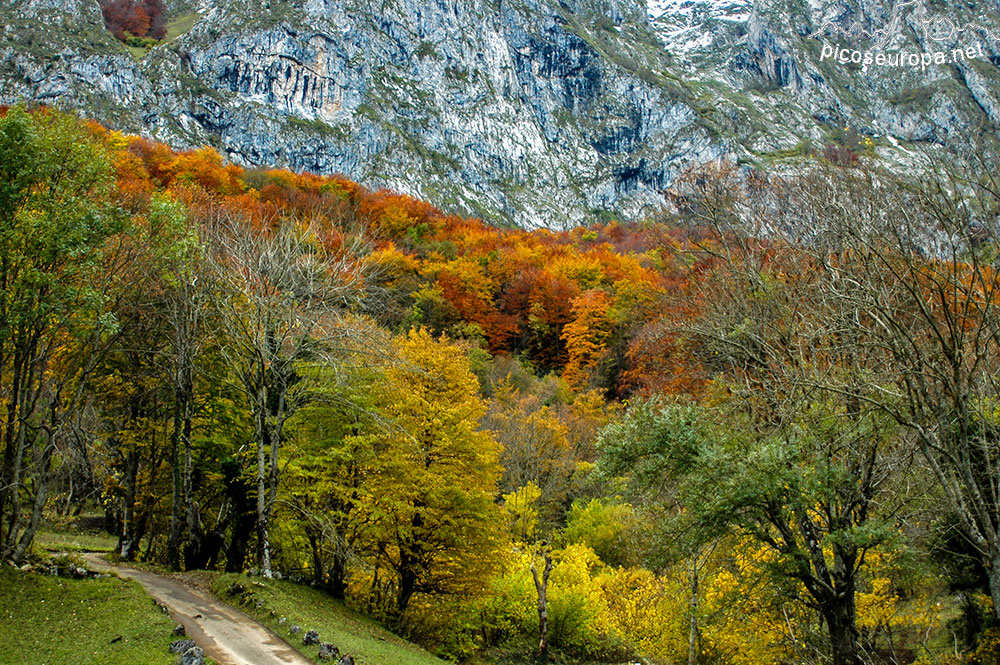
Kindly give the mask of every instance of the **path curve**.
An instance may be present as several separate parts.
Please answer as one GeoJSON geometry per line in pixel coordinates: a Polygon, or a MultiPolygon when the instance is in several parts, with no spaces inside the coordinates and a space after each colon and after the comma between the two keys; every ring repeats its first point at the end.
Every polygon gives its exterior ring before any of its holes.
{"type": "Polygon", "coordinates": [[[97,554],[88,554],[84,556],[90,569],[116,573],[121,577],[138,581],[148,594],[167,607],[174,618],[185,627],[188,637],[193,640],[204,650],[205,654],[221,665],[314,665],[281,638],[251,617],[203,592],[171,577],[108,563],[97,554]]]}

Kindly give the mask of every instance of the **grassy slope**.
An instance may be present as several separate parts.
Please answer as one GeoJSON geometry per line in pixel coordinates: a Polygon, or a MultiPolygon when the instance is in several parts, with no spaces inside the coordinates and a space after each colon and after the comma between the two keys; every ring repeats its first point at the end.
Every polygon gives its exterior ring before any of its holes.
{"type": "Polygon", "coordinates": [[[115,548],[117,541],[115,537],[107,534],[83,532],[75,533],[68,533],[45,530],[40,530],[34,541],[35,547],[52,551],[73,552],[109,552],[115,548]]]}
{"type": "Polygon", "coordinates": [[[163,40],[164,43],[169,42],[182,35],[192,28],[201,15],[196,12],[191,12],[170,18],[166,25],[166,34],[163,40]]]}
{"type": "Polygon", "coordinates": [[[266,581],[241,575],[225,574],[215,578],[212,584],[213,592],[221,599],[249,613],[283,637],[308,657],[315,659],[318,651],[318,646],[302,647],[302,634],[291,636],[288,629],[293,623],[301,626],[303,630],[316,629],[322,642],[332,642],[344,653],[351,654],[359,665],[444,665],[446,663],[419,647],[391,633],[376,622],[353,611],[327,594],[304,585],[281,580],[266,581]],[[237,581],[250,591],[242,596],[233,596],[226,592],[237,581]],[[278,617],[288,617],[285,624],[278,624],[278,617]],[[259,600],[263,606],[258,609],[254,603],[259,600]]]}
{"type": "Polygon", "coordinates": [[[137,583],[112,577],[97,579],[75,580],[30,573],[21,573],[7,566],[0,566],[0,665],[22,665],[26,663],[69,665],[172,665],[177,657],[168,653],[173,623],[169,616],[159,611],[137,583]]]}
{"type": "Polygon", "coordinates": [[[47,550],[51,552],[110,552],[116,547],[117,537],[104,531],[104,514],[91,509],[80,516],[71,517],[55,515],[48,516],[34,539],[33,545],[36,550],[47,550]]]}

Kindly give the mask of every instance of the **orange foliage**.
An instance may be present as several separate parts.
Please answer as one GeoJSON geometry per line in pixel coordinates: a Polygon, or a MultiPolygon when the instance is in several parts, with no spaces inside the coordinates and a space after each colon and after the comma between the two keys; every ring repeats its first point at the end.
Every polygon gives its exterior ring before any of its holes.
{"type": "Polygon", "coordinates": [[[440,229],[442,214],[428,203],[388,190],[382,189],[362,197],[357,212],[365,218],[386,238],[397,239],[403,237],[409,230],[422,225],[427,225],[429,231],[433,225],[440,229]]]}
{"type": "Polygon", "coordinates": [[[590,289],[574,299],[572,309],[574,319],[563,327],[562,339],[566,342],[568,359],[563,376],[569,384],[578,387],[585,387],[592,372],[604,357],[612,330],[610,313],[611,299],[602,289],[590,289]]]}
{"type": "Polygon", "coordinates": [[[404,323],[416,299],[438,298],[438,322],[453,334],[482,334],[491,353],[520,353],[540,370],[560,372],[574,388],[594,387],[595,372],[599,365],[603,386],[616,385],[622,390],[698,392],[704,381],[700,368],[672,331],[678,321],[694,316],[702,306],[687,285],[704,268],[684,254],[695,254],[707,235],[672,229],[660,224],[629,225],[615,222],[567,231],[499,229],[479,220],[444,214],[430,204],[390,190],[371,191],[341,175],[323,176],[277,169],[249,170],[228,163],[212,148],[179,152],[148,138],[122,136],[93,124],[91,129],[111,151],[121,204],[140,216],[156,191],[169,192],[203,223],[223,215],[241,218],[258,230],[272,229],[283,218],[308,220],[313,227],[321,229],[319,241],[335,252],[360,233],[374,246],[369,262],[375,266],[378,283],[393,293],[392,325],[404,323]]]}

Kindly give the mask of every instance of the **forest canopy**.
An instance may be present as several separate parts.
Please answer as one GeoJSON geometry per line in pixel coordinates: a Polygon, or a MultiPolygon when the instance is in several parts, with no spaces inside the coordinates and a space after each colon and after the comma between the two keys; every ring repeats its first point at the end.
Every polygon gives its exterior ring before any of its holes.
{"type": "MultiPolygon", "coordinates": [[[[991,663],[1000,639],[1000,480],[996,375],[1000,375],[999,204],[992,169],[944,172],[922,184],[899,180],[869,164],[818,160],[799,176],[779,179],[719,165],[682,177],[656,219],[559,231],[506,229],[444,212],[411,197],[331,176],[232,166],[211,148],[183,151],[49,110],[14,107],[0,112],[0,557],[18,566],[41,555],[34,535],[52,517],[96,510],[117,539],[116,556],[182,570],[207,569],[296,577],[314,584],[452,661],[518,662],[539,653],[568,662],[809,663],[991,663]]],[[[134,19],[137,4],[109,7],[134,19]]]]}

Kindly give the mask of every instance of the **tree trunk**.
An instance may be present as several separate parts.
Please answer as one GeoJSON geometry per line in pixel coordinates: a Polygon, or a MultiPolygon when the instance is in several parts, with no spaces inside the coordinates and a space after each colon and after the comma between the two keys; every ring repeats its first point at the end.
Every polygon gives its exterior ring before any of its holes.
{"type": "Polygon", "coordinates": [[[994,612],[997,618],[1000,619],[1000,552],[996,552],[991,559],[992,564],[989,573],[989,583],[991,594],[993,600],[994,612]]]}
{"type": "Polygon", "coordinates": [[[16,525],[15,508],[19,501],[17,476],[21,453],[23,447],[24,425],[19,421],[19,417],[23,417],[24,399],[22,364],[19,360],[21,354],[14,352],[13,357],[13,367],[10,386],[4,386],[4,390],[9,390],[6,421],[4,425],[4,450],[2,475],[0,475],[0,536],[0,549],[5,559],[12,551],[17,529],[16,525]],[[3,521],[6,517],[8,526],[5,533],[3,527],[3,521]],[[10,518],[5,516],[8,508],[11,512],[10,518]]]}
{"type": "Polygon", "coordinates": [[[47,499],[49,476],[52,458],[55,450],[54,437],[51,432],[43,452],[37,479],[38,484],[31,518],[20,539],[12,557],[15,563],[20,563],[22,558],[30,546],[40,524],[43,510],[47,499]]]}
{"type": "Polygon", "coordinates": [[[126,489],[124,502],[122,527],[118,547],[121,558],[127,561],[133,560],[135,547],[134,530],[134,516],[138,463],[138,455],[134,449],[127,453],[126,460],[126,489]]]}
{"type": "Polygon", "coordinates": [[[698,628],[699,584],[699,577],[697,561],[697,556],[692,556],[689,563],[689,576],[691,587],[691,595],[689,607],[689,625],[688,648],[688,665],[696,665],[698,652],[697,648],[698,628]]]}
{"type": "Polygon", "coordinates": [[[531,570],[537,594],[537,608],[539,619],[539,654],[543,657],[547,656],[548,644],[547,590],[548,580],[553,564],[551,552],[545,551],[543,555],[544,559],[544,567],[540,577],[534,562],[532,561],[531,570]]]}
{"type": "Polygon", "coordinates": [[[188,569],[197,568],[204,568],[211,553],[206,552],[205,535],[201,523],[199,506],[194,498],[193,481],[193,454],[191,437],[193,413],[193,389],[190,377],[187,377],[187,398],[184,403],[182,438],[184,450],[183,477],[183,492],[188,534],[185,550],[185,564],[188,569]]]}
{"type": "Polygon", "coordinates": [[[16,549],[15,545],[21,526],[21,506],[20,489],[22,482],[21,476],[24,464],[25,453],[27,448],[26,439],[26,424],[22,421],[26,416],[28,405],[26,392],[22,391],[20,396],[21,402],[15,412],[17,420],[10,422],[8,427],[13,427],[15,422],[17,423],[12,441],[14,443],[10,472],[6,487],[9,492],[9,504],[10,514],[5,551],[5,555],[16,549]]]}
{"type": "Polygon", "coordinates": [[[325,572],[321,550],[322,536],[318,536],[310,532],[307,536],[309,541],[313,560],[313,574],[314,582],[321,587],[325,584],[325,572]]]}
{"type": "Polygon", "coordinates": [[[258,465],[257,476],[257,517],[256,521],[258,560],[260,574],[267,578],[272,578],[270,555],[269,530],[269,517],[267,507],[267,466],[269,455],[269,443],[262,437],[258,437],[257,461],[258,465]]]}
{"type": "Polygon", "coordinates": [[[173,429],[171,434],[170,451],[170,461],[172,472],[172,480],[171,523],[167,546],[168,564],[173,571],[180,570],[180,538],[182,515],[182,471],[180,467],[180,456],[179,452],[183,426],[181,389],[176,386],[173,420],[173,429]]]}
{"type": "Polygon", "coordinates": [[[833,665],[862,665],[858,654],[853,592],[837,599],[833,603],[824,613],[831,641],[833,665]]]}
{"type": "Polygon", "coordinates": [[[328,573],[329,585],[331,595],[340,600],[344,600],[346,595],[346,566],[345,555],[338,545],[334,555],[331,567],[328,573]]]}
{"type": "Polygon", "coordinates": [[[16,451],[13,456],[12,469],[7,485],[10,493],[9,507],[10,513],[8,520],[8,528],[5,545],[5,554],[12,552],[15,547],[16,540],[21,527],[21,519],[20,515],[21,505],[20,489],[21,483],[21,473],[25,451],[25,427],[22,423],[17,426],[17,436],[16,451]]]}
{"type": "Polygon", "coordinates": [[[399,590],[397,595],[396,612],[396,617],[397,621],[401,618],[408,606],[410,600],[415,591],[416,581],[416,575],[410,566],[401,564],[399,590]]]}

